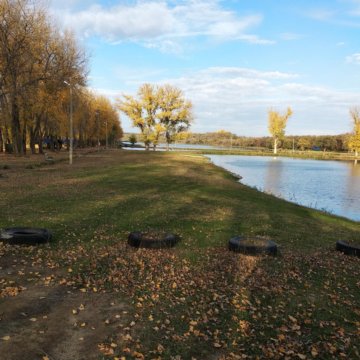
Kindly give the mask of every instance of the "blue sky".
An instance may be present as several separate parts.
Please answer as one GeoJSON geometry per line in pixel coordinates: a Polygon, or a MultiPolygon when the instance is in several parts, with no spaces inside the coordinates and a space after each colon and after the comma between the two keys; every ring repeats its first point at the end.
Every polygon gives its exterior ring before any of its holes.
{"type": "MultiPolygon", "coordinates": [[[[191,131],[202,132],[224,129],[240,135],[253,136],[267,135],[267,112],[270,107],[283,111],[289,105],[295,111],[287,126],[287,134],[336,134],[350,131],[352,127],[349,111],[349,107],[360,106],[360,0],[242,0],[236,1],[196,0],[142,1],[120,0],[52,0],[50,4],[51,10],[61,26],[72,29],[91,56],[89,86],[98,92],[108,96],[115,101],[122,94],[135,94],[139,86],[146,82],[160,84],[169,83],[182,89],[186,97],[193,101],[195,120],[191,131]]],[[[122,116],[122,124],[125,131],[134,131],[129,120],[122,116]]]]}

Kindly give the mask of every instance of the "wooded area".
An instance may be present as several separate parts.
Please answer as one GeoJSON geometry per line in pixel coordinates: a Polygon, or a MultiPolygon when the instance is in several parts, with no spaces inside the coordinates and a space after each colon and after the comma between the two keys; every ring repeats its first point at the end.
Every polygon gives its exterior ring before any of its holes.
{"type": "MultiPolygon", "coordinates": [[[[273,138],[269,136],[267,137],[253,137],[239,136],[225,130],[221,130],[216,132],[202,133],[188,133],[185,142],[189,144],[203,144],[230,147],[249,147],[273,149],[273,138]]],[[[349,134],[341,134],[339,135],[323,135],[317,136],[313,135],[285,136],[280,143],[280,147],[283,149],[307,150],[336,151],[348,151],[349,149],[348,142],[351,135],[349,134]]]]}
{"type": "Polygon", "coordinates": [[[76,146],[96,146],[107,137],[110,142],[120,137],[122,133],[117,112],[107,98],[98,96],[85,88],[88,74],[88,56],[75,39],[72,33],[58,29],[46,8],[42,6],[39,1],[25,0],[0,0],[0,152],[6,151],[21,155],[26,153],[28,146],[34,154],[37,148],[41,154],[44,145],[52,149],[61,148],[62,144],[69,144],[70,132],[68,123],[70,111],[73,111],[74,127],[74,142],[76,146]]]}

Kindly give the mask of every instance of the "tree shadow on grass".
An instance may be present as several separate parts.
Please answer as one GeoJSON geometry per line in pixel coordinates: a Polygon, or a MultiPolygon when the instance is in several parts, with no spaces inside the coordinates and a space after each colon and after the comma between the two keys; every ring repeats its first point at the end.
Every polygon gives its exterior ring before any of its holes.
{"type": "MultiPolygon", "coordinates": [[[[357,225],[336,217],[334,221],[318,219],[316,212],[261,193],[239,184],[222,171],[202,162],[198,163],[169,156],[146,155],[147,162],[124,163],[105,173],[91,167],[74,178],[83,180],[78,187],[66,177],[59,192],[54,186],[42,189],[16,202],[17,209],[10,209],[6,217],[32,222],[39,218],[39,213],[48,215],[41,220],[45,227],[54,228],[59,252],[63,252],[63,263],[74,268],[74,279],[79,285],[126,293],[134,304],[135,322],[140,324],[129,331],[133,339],[127,344],[130,351],[169,357],[179,354],[186,358],[193,355],[208,358],[215,354],[218,358],[233,351],[253,356],[269,357],[271,353],[280,354],[285,339],[297,352],[306,351],[309,356],[311,349],[305,344],[309,337],[307,327],[303,337],[297,334],[298,328],[307,325],[298,319],[291,301],[304,300],[309,293],[305,285],[310,283],[313,294],[320,290],[325,271],[314,276],[319,255],[309,259],[296,249],[307,252],[329,246],[339,233],[349,237],[357,230],[357,225]],[[253,258],[227,252],[228,238],[240,234],[270,236],[284,248],[283,258],[253,258]],[[126,246],[127,232],[152,228],[178,233],[183,241],[176,248],[169,251],[132,250],[126,246]],[[302,282],[301,272],[306,270],[307,276],[302,282]],[[283,325],[288,329],[288,333],[279,330],[283,325]]],[[[326,271],[331,264],[319,263],[326,271]]],[[[310,302],[305,310],[312,309],[310,302]]]]}

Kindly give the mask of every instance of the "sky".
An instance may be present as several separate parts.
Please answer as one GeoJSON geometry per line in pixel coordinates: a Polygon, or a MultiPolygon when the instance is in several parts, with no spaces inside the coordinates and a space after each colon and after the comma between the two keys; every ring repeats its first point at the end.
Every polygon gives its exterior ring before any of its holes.
{"type": "MultiPolygon", "coordinates": [[[[194,108],[194,123],[191,128],[191,132],[208,132],[222,129],[243,136],[268,136],[267,113],[270,108],[283,112],[290,105],[294,113],[288,123],[286,134],[291,135],[331,135],[352,131],[349,108],[360,105],[360,0],[232,0],[228,1],[212,0],[178,0],[158,1],[106,0],[50,0],[50,9],[60,26],[70,29],[75,33],[80,44],[86,48],[90,56],[89,87],[115,101],[124,94],[135,95],[142,83],[163,84],[167,83],[182,89],[186,98],[192,101],[194,108]]],[[[121,115],[122,126],[126,132],[134,132],[131,121],[121,115]]]]}

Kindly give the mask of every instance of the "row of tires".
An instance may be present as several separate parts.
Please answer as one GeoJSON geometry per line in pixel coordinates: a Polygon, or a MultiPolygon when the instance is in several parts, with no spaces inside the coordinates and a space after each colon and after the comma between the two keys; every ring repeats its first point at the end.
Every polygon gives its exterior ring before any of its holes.
{"type": "MultiPolygon", "coordinates": [[[[15,245],[35,245],[49,242],[53,236],[49,230],[41,228],[22,228],[9,228],[0,230],[0,241],[15,245]]],[[[238,236],[230,239],[228,244],[229,250],[252,255],[262,253],[270,255],[276,255],[278,248],[277,244],[271,240],[260,237],[252,237],[238,236]]],[[[138,248],[152,248],[156,249],[163,248],[169,248],[175,246],[180,240],[179,236],[172,234],[166,234],[159,236],[149,236],[143,232],[131,232],[128,238],[128,245],[138,248]]],[[[360,257],[360,246],[351,244],[341,240],[336,242],[336,250],[340,251],[348,255],[352,255],[360,257]]]]}
{"type": "Polygon", "coordinates": [[[30,228],[21,227],[17,228],[6,228],[0,230],[0,240],[9,244],[16,245],[34,245],[46,243],[52,239],[52,235],[50,231],[46,229],[40,228],[30,228]]]}

